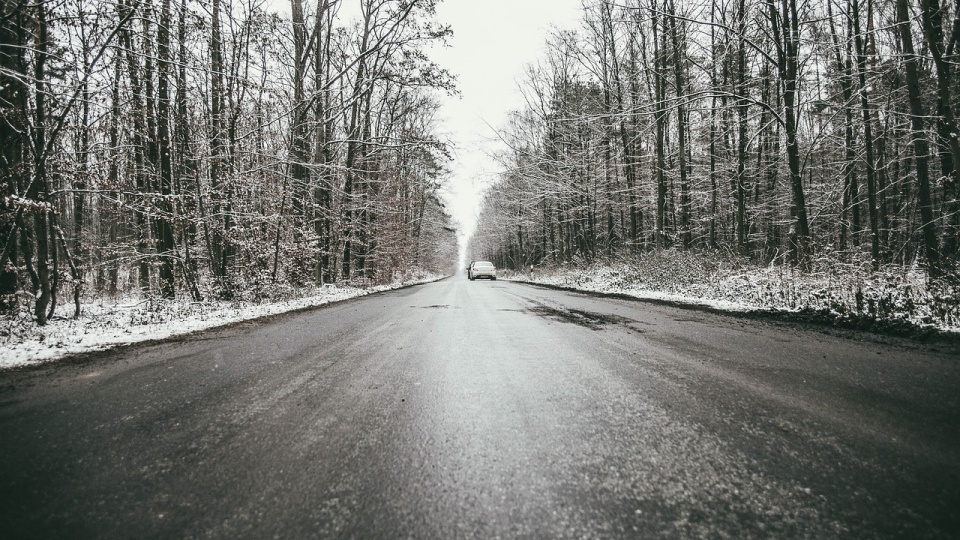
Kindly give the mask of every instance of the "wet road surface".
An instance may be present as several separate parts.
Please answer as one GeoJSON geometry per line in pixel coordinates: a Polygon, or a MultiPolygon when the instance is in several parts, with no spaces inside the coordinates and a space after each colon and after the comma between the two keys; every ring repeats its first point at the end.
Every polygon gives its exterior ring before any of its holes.
{"type": "Polygon", "coordinates": [[[0,372],[0,536],[11,538],[268,538],[521,538],[664,537],[953,538],[960,536],[960,373],[956,352],[865,335],[838,336],[825,331],[640,302],[596,297],[505,282],[472,282],[457,278],[200,334],[177,342],[132,347],[28,371],[0,372]]]}

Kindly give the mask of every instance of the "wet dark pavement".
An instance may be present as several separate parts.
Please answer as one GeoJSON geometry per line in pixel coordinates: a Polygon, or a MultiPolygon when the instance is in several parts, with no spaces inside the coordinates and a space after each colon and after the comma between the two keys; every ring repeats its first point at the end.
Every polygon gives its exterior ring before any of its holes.
{"type": "Polygon", "coordinates": [[[839,336],[808,328],[502,282],[473,282],[457,278],[209,332],[170,343],[138,346],[27,371],[0,372],[0,529],[5,537],[354,538],[808,537],[953,538],[960,536],[960,368],[952,353],[871,335],[839,336]]]}

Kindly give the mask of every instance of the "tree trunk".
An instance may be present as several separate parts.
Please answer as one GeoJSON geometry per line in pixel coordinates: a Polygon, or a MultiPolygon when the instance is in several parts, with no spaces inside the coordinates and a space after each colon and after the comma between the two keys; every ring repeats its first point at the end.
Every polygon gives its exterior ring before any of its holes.
{"type": "Polygon", "coordinates": [[[882,259],[883,248],[881,240],[880,227],[881,219],[878,208],[878,192],[876,174],[876,162],[874,152],[874,140],[872,126],[872,115],[866,80],[867,60],[865,49],[865,44],[860,25],[860,11],[859,0],[850,0],[851,20],[853,27],[858,71],[861,108],[864,126],[864,135],[868,204],[868,214],[870,219],[871,253],[874,267],[878,267],[882,259]]]}
{"type": "Polygon", "coordinates": [[[330,0],[323,0],[318,3],[316,19],[316,53],[314,65],[315,77],[315,87],[320,94],[315,101],[316,105],[314,115],[316,126],[315,160],[321,165],[321,171],[315,198],[318,214],[316,219],[315,232],[319,240],[319,254],[317,278],[320,283],[332,282],[334,273],[331,267],[333,196],[333,176],[331,169],[333,158],[331,154],[330,142],[333,138],[334,125],[331,112],[330,91],[326,82],[330,79],[332,24],[329,13],[330,0]]]}
{"type": "MultiPolygon", "coordinates": [[[[186,66],[188,61],[186,21],[187,17],[187,0],[181,0],[179,11],[178,30],[179,59],[176,80],[177,91],[175,109],[174,135],[177,157],[174,176],[175,180],[174,190],[178,195],[176,209],[177,215],[184,220],[180,230],[180,238],[183,250],[183,275],[188,287],[193,301],[198,302],[203,299],[197,274],[197,263],[192,256],[191,247],[197,235],[195,222],[188,217],[196,217],[194,203],[198,206],[201,200],[197,200],[192,204],[188,202],[190,195],[196,193],[199,182],[196,161],[190,146],[190,120],[188,115],[186,66]]],[[[201,212],[200,219],[204,217],[201,212]]]]}
{"type": "MultiPolygon", "coordinates": [[[[136,221],[138,238],[137,249],[139,263],[138,282],[141,291],[145,293],[149,291],[150,285],[149,245],[148,241],[150,226],[146,210],[147,203],[144,196],[148,188],[145,153],[146,143],[146,121],[144,89],[139,71],[139,65],[134,55],[135,47],[131,29],[125,28],[121,34],[121,42],[125,52],[130,87],[133,124],[132,130],[133,148],[133,162],[136,193],[139,198],[136,210],[136,221]]],[[[122,18],[127,18],[133,9],[122,0],[117,6],[122,18]]]]}
{"type": "Polygon", "coordinates": [[[345,170],[346,178],[344,187],[343,236],[342,276],[349,281],[352,277],[354,260],[356,255],[357,228],[363,225],[358,220],[355,189],[359,186],[357,180],[361,173],[357,169],[357,164],[364,162],[362,134],[362,124],[364,124],[365,113],[362,109],[366,101],[366,72],[369,41],[371,35],[373,19],[372,7],[368,5],[364,20],[364,27],[360,45],[361,56],[358,62],[351,100],[349,127],[347,131],[348,137],[345,160],[345,170]]]}
{"type": "Polygon", "coordinates": [[[45,325],[47,321],[47,309],[51,300],[52,293],[49,263],[49,241],[50,235],[48,217],[49,212],[45,206],[48,201],[48,184],[46,166],[46,107],[45,68],[48,52],[47,6],[45,1],[41,1],[36,4],[38,34],[35,46],[35,68],[34,72],[35,90],[35,123],[33,129],[34,177],[26,197],[43,207],[34,213],[34,230],[37,253],[37,272],[39,283],[39,294],[35,306],[34,315],[38,325],[45,325]]]}
{"type": "Polygon", "coordinates": [[[689,160],[687,140],[687,130],[688,118],[684,102],[687,98],[686,93],[685,72],[686,54],[682,39],[678,30],[677,15],[674,1],[670,0],[668,4],[671,36],[673,49],[673,63],[677,100],[678,165],[680,181],[680,213],[679,222],[681,246],[686,249],[690,249],[692,242],[690,197],[689,188],[689,160]]]}
{"type": "Polygon", "coordinates": [[[844,106],[844,160],[841,172],[844,187],[842,200],[839,244],[841,250],[845,250],[847,246],[847,234],[849,226],[849,236],[854,246],[859,246],[859,238],[861,230],[860,215],[859,189],[855,165],[856,161],[856,154],[854,145],[853,90],[852,56],[850,40],[846,40],[846,45],[842,46],[845,53],[841,54],[841,39],[837,31],[831,6],[833,4],[828,2],[827,7],[832,40],[834,46],[837,69],[840,74],[840,83],[844,106]],[[850,214],[849,221],[846,217],[848,210],[850,214]]]}
{"type": "MultiPolygon", "coordinates": [[[[233,294],[233,288],[227,276],[230,256],[229,249],[229,228],[230,224],[227,210],[223,172],[225,145],[223,140],[224,132],[224,64],[222,56],[221,19],[221,0],[212,0],[211,11],[210,56],[211,61],[210,80],[210,117],[209,122],[210,144],[210,161],[209,165],[211,210],[212,215],[221,215],[221,223],[215,224],[211,229],[207,219],[203,220],[206,235],[208,239],[209,258],[214,276],[222,296],[230,298],[233,294]]],[[[203,197],[202,193],[198,193],[198,197],[203,197]]]]}
{"type": "Polygon", "coordinates": [[[957,170],[957,166],[960,162],[960,127],[957,122],[953,107],[955,85],[952,74],[952,68],[959,58],[949,52],[960,36],[960,4],[955,4],[954,13],[955,20],[953,42],[949,45],[944,44],[943,17],[945,10],[941,8],[939,0],[920,0],[922,25],[930,53],[933,59],[937,77],[937,123],[938,141],[941,148],[940,157],[944,188],[946,233],[943,252],[954,258],[958,257],[958,245],[960,245],[960,202],[958,198],[960,175],[957,170]]]}
{"type": "Polygon", "coordinates": [[[744,255],[749,254],[748,227],[746,209],[747,191],[746,170],[748,135],[748,123],[749,91],[746,83],[747,73],[746,50],[746,28],[747,20],[745,0],[739,0],[737,11],[737,26],[738,30],[736,64],[736,80],[737,142],[736,197],[736,216],[737,246],[740,253],[744,255]]]}
{"type": "MultiPolygon", "coordinates": [[[[86,216],[85,207],[85,192],[88,188],[90,144],[90,86],[87,78],[91,75],[92,69],[90,57],[89,37],[81,24],[80,30],[82,45],[82,62],[84,78],[81,82],[81,109],[79,131],[77,143],[78,147],[78,170],[73,182],[73,255],[79,260],[80,268],[75,268],[71,256],[71,270],[78,274],[74,279],[75,302],[76,306],[75,318],[80,316],[80,292],[83,279],[82,269],[87,258],[84,252],[83,234],[86,216]]],[[[64,241],[64,249],[68,251],[69,245],[64,241]]],[[[84,16],[78,5],[79,15],[84,16]]]]}
{"type": "MultiPolygon", "coordinates": [[[[24,56],[26,49],[23,18],[27,8],[20,1],[0,4],[0,196],[21,195],[21,186],[25,183],[24,154],[29,143],[26,137],[27,129],[27,89],[24,81],[29,80],[24,56]],[[19,74],[19,76],[9,76],[5,73],[19,74]]],[[[3,255],[0,259],[0,312],[11,312],[17,304],[17,293],[20,287],[18,274],[16,270],[19,245],[24,233],[20,229],[23,209],[3,202],[0,206],[0,239],[3,243],[3,255]]]]}
{"type": "Polygon", "coordinates": [[[940,258],[934,220],[928,169],[928,158],[929,150],[923,120],[925,113],[921,101],[920,78],[918,66],[918,59],[914,51],[908,4],[908,0],[897,0],[896,9],[899,36],[904,55],[906,78],[909,100],[912,134],[918,193],[918,201],[921,218],[920,226],[923,238],[924,252],[931,275],[940,275],[940,258]]]}
{"type": "Polygon", "coordinates": [[[170,4],[171,0],[162,0],[161,15],[157,31],[158,55],[157,143],[159,162],[160,217],[157,221],[156,233],[157,249],[159,257],[159,282],[161,298],[175,298],[175,285],[174,266],[177,257],[174,242],[173,220],[174,212],[172,203],[174,179],[171,153],[172,149],[170,127],[170,107],[169,80],[171,67],[170,36],[171,13],[170,4]]]}
{"type": "Polygon", "coordinates": [[[666,144],[667,114],[666,95],[666,78],[664,72],[666,68],[666,61],[664,57],[666,46],[666,37],[659,38],[659,30],[660,18],[655,14],[651,20],[654,48],[654,68],[653,72],[654,82],[655,118],[655,152],[656,156],[654,166],[657,189],[656,238],[656,244],[658,248],[663,248],[668,246],[666,229],[667,225],[667,209],[666,144]]]}
{"type": "Polygon", "coordinates": [[[784,125],[788,166],[790,171],[793,200],[792,212],[795,222],[791,245],[793,260],[800,265],[806,264],[810,256],[810,235],[801,167],[798,134],[799,88],[799,58],[800,36],[796,0],[781,0],[779,15],[773,0],[768,0],[774,37],[777,43],[778,67],[783,86],[784,118],[784,125]]]}

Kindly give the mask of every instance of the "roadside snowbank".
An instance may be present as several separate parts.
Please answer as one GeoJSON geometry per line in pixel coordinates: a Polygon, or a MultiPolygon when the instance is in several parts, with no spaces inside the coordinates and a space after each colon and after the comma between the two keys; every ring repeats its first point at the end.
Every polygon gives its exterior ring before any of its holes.
{"type": "Polygon", "coordinates": [[[271,315],[319,306],[379,292],[438,280],[445,276],[429,275],[388,285],[363,288],[327,285],[304,292],[302,296],[274,302],[230,301],[207,300],[202,302],[125,299],[114,301],[100,301],[83,304],[81,316],[76,319],[62,315],[73,309],[73,304],[59,307],[58,314],[43,327],[35,326],[28,313],[21,313],[17,319],[0,319],[0,369],[23,366],[56,360],[74,354],[104,350],[123,345],[166,338],[271,315]]]}
{"type": "Polygon", "coordinates": [[[844,265],[831,261],[818,261],[806,272],[786,266],[756,267],[733,258],[719,256],[710,258],[672,250],[649,253],[634,260],[535,269],[531,272],[503,273],[503,278],[581,290],[703,306],[726,311],[776,311],[793,314],[802,314],[833,323],[882,330],[896,327],[913,329],[909,333],[932,331],[960,333],[960,290],[955,286],[929,283],[925,272],[917,268],[890,267],[875,271],[864,265],[844,265]]]}

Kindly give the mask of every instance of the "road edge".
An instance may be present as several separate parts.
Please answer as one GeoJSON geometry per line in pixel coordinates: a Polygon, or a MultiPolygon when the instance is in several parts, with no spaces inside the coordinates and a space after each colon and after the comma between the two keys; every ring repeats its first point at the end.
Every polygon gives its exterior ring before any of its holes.
{"type": "Polygon", "coordinates": [[[577,293],[591,296],[651,304],[751,320],[792,325],[798,325],[830,333],[844,332],[847,337],[864,341],[869,335],[874,342],[878,338],[899,341],[904,344],[928,347],[937,352],[941,346],[951,349],[945,352],[960,355],[960,333],[948,332],[931,327],[923,327],[903,321],[884,321],[861,317],[841,317],[825,311],[807,310],[792,311],[788,310],[746,308],[742,311],[721,308],[705,303],[636,296],[625,293],[605,292],[524,280],[507,280],[512,283],[554,290],[577,293]]]}
{"type": "Polygon", "coordinates": [[[140,347],[146,347],[179,342],[217,331],[225,331],[238,326],[248,324],[261,324],[336,305],[340,305],[377,295],[444,281],[453,277],[448,275],[436,279],[406,283],[386,289],[376,290],[348,298],[338,299],[310,306],[296,307],[286,311],[256,316],[246,319],[232,321],[217,325],[159,338],[152,338],[122,343],[109,344],[102,347],[68,354],[32,363],[4,367],[0,365],[0,393],[4,391],[3,379],[10,374],[24,374],[47,369],[56,369],[61,366],[84,364],[126,349],[133,350],[140,347]]]}

